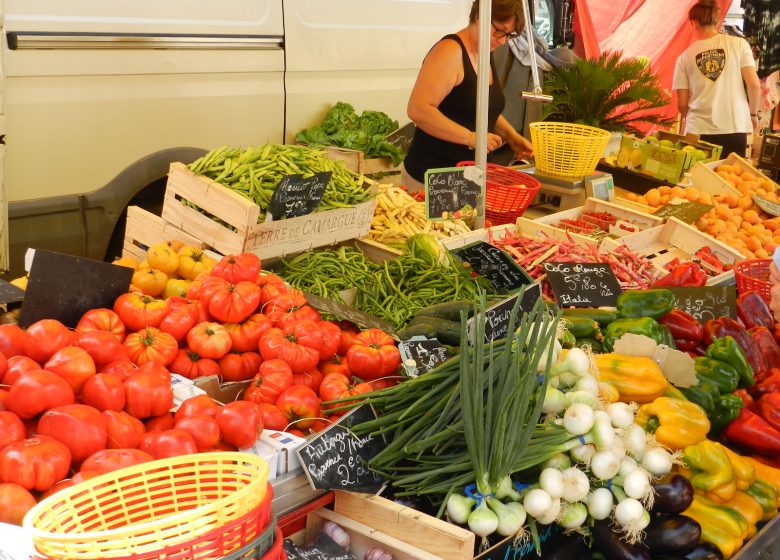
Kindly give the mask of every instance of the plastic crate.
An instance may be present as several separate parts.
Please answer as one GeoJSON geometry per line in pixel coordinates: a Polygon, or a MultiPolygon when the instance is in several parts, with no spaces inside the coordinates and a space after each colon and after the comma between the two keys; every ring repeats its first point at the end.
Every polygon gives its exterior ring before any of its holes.
{"type": "Polygon", "coordinates": [[[605,130],[580,124],[557,122],[536,122],[529,125],[534,154],[536,168],[542,173],[555,176],[574,177],[583,177],[592,173],[595,169],[611,137],[610,133],[605,130]]]}
{"type": "Polygon", "coordinates": [[[772,285],[769,280],[771,259],[750,259],[735,264],[734,268],[736,285],[737,289],[740,293],[751,291],[758,293],[768,305],[771,301],[771,295],[770,293],[772,285]]]}
{"type": "MultiPolygon", "coordinates": [[[[524,213],[541,188],[541,183],[533,177],[525,173],[503,166],[487,163],[486,168],[487,175],[485,186],[485,218],[493,225],[512,223],[524,213]]],[[[458,162],[457,166],[467,166],[474,165],[474,161],[458,162]]]]}

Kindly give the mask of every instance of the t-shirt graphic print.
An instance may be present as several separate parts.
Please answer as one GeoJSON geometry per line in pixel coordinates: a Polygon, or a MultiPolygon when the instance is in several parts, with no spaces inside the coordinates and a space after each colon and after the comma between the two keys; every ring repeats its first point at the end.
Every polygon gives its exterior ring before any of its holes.
{"type": "Polygon", "coordinates": [[[719,78],[725,69],[726,57],[725,50],[720,48],[707,50],[697,54],[695,58],[698,69],[708,79],[715,81],[719,78]]]}

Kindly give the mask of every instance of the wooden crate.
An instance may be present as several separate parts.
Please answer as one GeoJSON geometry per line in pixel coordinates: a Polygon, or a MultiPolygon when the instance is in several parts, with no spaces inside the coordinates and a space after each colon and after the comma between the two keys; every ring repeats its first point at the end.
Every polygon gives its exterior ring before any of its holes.
{"type": "MultiPolygon", "coordinates": [[[[608,238],[603,240],[601,249],[606,251],[623,244],[652,261],[660,276],[665,273],[664,265],[675,258],[685,261],[690,259],[692,254],[706,245],[725,264],[733,265],[739,261],[744,260],[744,256],[734,249],[676,218],[670,217],[665,224],[640,232],[626,236],[618,240],[608,238]]],[[[731,270],[710,278],[706,284],[710,285],[734,284],[734,271],[731,270]]]]}
{"type": "Polygon", "coordinates": [[[459,235],[439,240],[439,243],[446,249],[456,249],[477,241],[484,241],[488,242],[495,239],[501,239],[509,232],[514,233],[518,232],[518,227],[514,224],[501,224],[503,225],[494,226],[487,228],[483,228],[459,235]]]}
{"type": "MultiPolygon", "coordinates": [[[[182,163],[171,163],[162,215],[164,219],[181,229],[196,236],[222,254],[235,254],[246,251],[255,253],[262,259],[282,256],[363,236],[368,233],[376,202],[375,198],[351,208],[341,208],[288,219],[257,224],[260,208],[248,199],[205,177],[193,174],[182,163]],[[183,203],[183,198],[204,211],[208,216],[183,203]],[[216,221],[212,217],[216,218],[230,227],[216,221]]],[[[375,183],[367,181],[366,188],[375,189],[375,183]]]]}
{"type": "MultiPolygon", "coordinates": [[[[749,172],[759,177],[765,177],[771,181],[765,174],[755,167],[747,160],[732,152],[726,159],[708,163],[697,163],[690,171],[692,186],[699,190],[713,194],[727,194],[732,193],[738,196],[742,196],[740,192],[727,181],[717,174],[715,170],[719,165],[726,164],[740,168],[744,172],[749,172]]],[[[773,183],[775,189],[780,188],[777,183],[773,183]]]]}
{"type": "Polygon", "coordinates": [[[381,157],[367,158],[362,151],[330,146],[323,148],[328,158],[344,162],[349,170],[366,175],[370,175],[380,173],[399,173],[401,169],[400,165],[394,166],[391,159],[386,157],[381,157]]]}
{"type": "Polygon", "coordinates": [[[472,560],[474,550],[475,536],[472,532],[409,507],[403,506],[380,496],[340,491],[336,491],[334,511],[359,522],[373,529],[380,530],[392,537],[408,543],[429,553],[450,560],[472,560]]]}
{"type": "MultiPolygon", "coordinates": [[[[425,550],[403,541],[377,529],[371,527],[352,518],[328,509],[321,508],[312,512],[307,515],[305,542],[309,543],[314,541],[317,534],[324,521],[331,521],[337,524],[349,534],[351,540],[350,549],[352,554],[357,558],[364,558],[367,551],[373,548],[380,548],[390,553],[395,560],[458,560],[453,557],[444,557],[429,553],[425,550]]],[[[391,523],[393,519],[387,519],[385,523],[391,523]]]]}
{"type": "Polygon", "coordinates": [[[127,216],[123,249],[123,256],[132,256],[140,261],[145,259],[147,249],[154,244],[174,240],[182,242],[186,245],[208,250],[208,245],[196,237],[172,225],[162,218],[137,206],[130,206],[127,210],[127,216]]]}

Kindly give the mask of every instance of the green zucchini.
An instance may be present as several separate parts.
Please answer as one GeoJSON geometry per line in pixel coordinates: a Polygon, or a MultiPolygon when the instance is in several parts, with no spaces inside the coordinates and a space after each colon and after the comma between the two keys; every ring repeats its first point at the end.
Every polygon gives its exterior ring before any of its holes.
{"type": "Polygon", "coordinates": [[[423,336],[429,339],[434,339],[437,335],[437,330],[431,322],[425,322],[421,321],[410,325],[398,331],[397,332],[398,338],[402,341],[407,340],[415,336],[423,336]]]}
{"type": "Polygon", "coordinates": [[[457,300],[450,302],[445,302],[422,308],[415,312],[414,317],[431,317],[444,320],[460,322],[461,316],[461,311],[465,311],[470,316],[473,311],[473,301],[457,300]]]}
{"type": "Polygon", "coordinates": [[[567,330],[577,338],[593,338],[599,330],[599,324],[593,319],[587,317],[565,316],[562,319],[567,330]]]}
{"type": "Polygon", "coordinates": [[[436,329],[436,337],[442,344],[449,345],[460,345],[461,335],[461,321],[450,321],[443,319],[431,318],[430,324],[436,329]]]}
{"type": "Polygon", "coordinates": [[[599,323],[600,327],[604,327],[618,318],[617,312],[606,309],[596,308],[571,308],[563,310],[563,317],[568,319],[570,317],[584,317],[592,319],[599,323]]]}

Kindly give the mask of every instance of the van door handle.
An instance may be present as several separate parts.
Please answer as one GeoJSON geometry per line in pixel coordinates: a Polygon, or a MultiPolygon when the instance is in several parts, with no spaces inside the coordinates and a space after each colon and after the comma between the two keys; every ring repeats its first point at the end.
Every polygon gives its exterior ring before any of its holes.
{"type": "Polygon", "coordinates": [[[220,50],[280,50],[284,48],[283,36],[274,35],[240,35],[180,34],[93,33],[63,32],[35,32],[15,31],[7,33],[8,46],[11,50],[34,49],[136,49],[140,50],[157,49],[220,50]]]}

